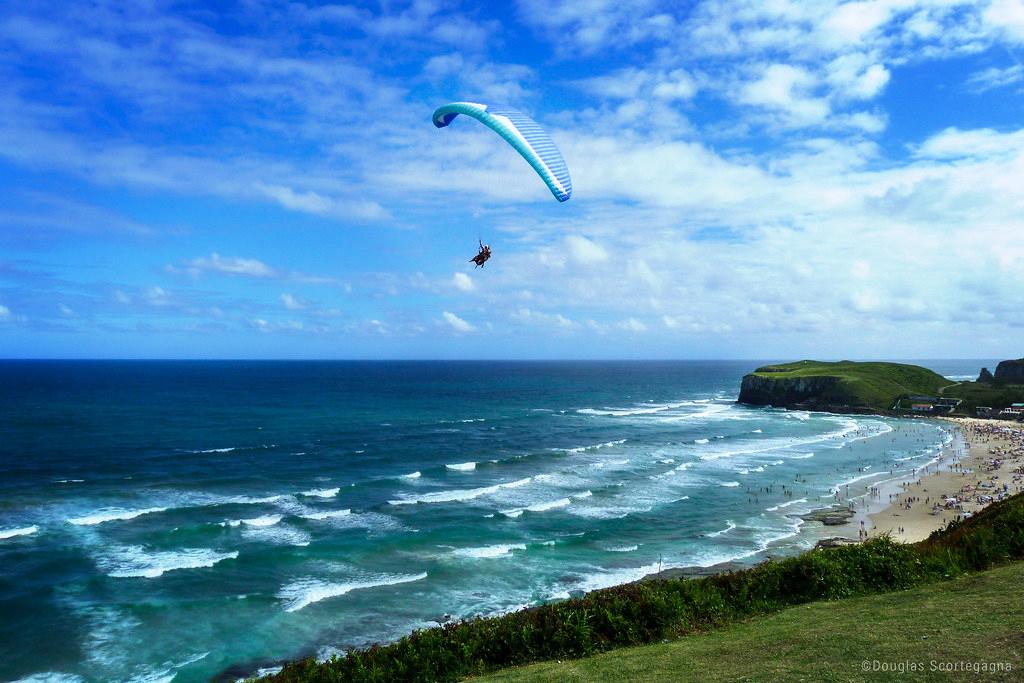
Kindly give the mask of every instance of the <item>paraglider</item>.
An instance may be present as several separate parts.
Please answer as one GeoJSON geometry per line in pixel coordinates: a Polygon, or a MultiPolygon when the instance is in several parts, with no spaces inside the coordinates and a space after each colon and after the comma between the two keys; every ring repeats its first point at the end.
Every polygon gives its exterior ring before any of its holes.
{"type": "Polygon", "coordinates": [[[491,251],[489,245],[484,245],[481,240],[479,240],[480,246],[479,253],[469,260],[477,265],[474,267],[483,267],[486,262],[491,256],[491,251]]]}
{"type": "MultiPolygon", "coordinates": [[[[495,132],[513,147],[531,166],[559,202],[566,202],[572,196],[572,184],[568,168],[561,154],[545,131],[527,115],[511,107],[491,105],[469,102],[453,102],[440,107],[433,112],[433,124],[440,129],[446,127],[460,114],[474,118],[495,132]]],[[[471,261],[481,268],[491,255],[489,245],[483,245],[481,240],[479,253],[471,261]]]]}
{"type": "Polygon", "coordinates": [[[467,102],[453,102],[438,108],[433,115],[434,125],[439,128],[446,127],[460,114],[476,119],[494,131],[513,147],[535,170],[559,202],[566,202],[572,195],[572,185],[568,168],[560,152],[543,129],[528,116],[512,107],[489,105],[467,102]]]}

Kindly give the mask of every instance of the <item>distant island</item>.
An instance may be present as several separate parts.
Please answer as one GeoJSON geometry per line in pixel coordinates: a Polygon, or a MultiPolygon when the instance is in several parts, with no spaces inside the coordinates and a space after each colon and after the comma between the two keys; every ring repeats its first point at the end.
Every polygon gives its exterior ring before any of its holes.
{"type": "Polygon", "coordinates": [[[1024,417],[1024,359],[1000,362],[995,376],[983,367],[976,382],[955,382],[924,367],[902,363],[841,361],[829,362],[809,360],[764,366],[743,377],[738,402],[745,404],[844,413],[960,415],[1017,419],[1024,417]]]}

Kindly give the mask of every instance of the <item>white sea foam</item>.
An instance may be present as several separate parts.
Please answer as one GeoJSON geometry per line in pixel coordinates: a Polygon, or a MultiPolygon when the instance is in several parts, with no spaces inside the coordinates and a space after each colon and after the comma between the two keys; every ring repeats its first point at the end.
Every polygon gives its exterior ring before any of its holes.
{"type": "Polygon", "coordinates": [[[269,667],[263,667],[256,670],[251,676],[247,676],[236,680],[236,683],[244,683],[252,679],[258,680],[262,678],[278,674],[283,670],[283,666],[273,666],[269,667]]]}
{"type": "Polygon", "coordinates": [[[604,548],[605,551],[612,552],[616,552],[623,553],[636,551],[638,549],[638,545],[633,545],[615,546],[611,546],[604,548]]]}
{"type": "Polygon", "coordinates": [[[304,547],[309,545],[311,541],[310,535],[303,530],[285,525],[275,525],[260,527],[245,527],[244,534],[247,538],[264,543],[304,547]]]}
{"type": "Polygon", "coordinates": [[[407,474],[401,475],[400,474],[400,478],[407,479],[417,479],[421,477],[421,471],[415,471],[407,474]]]}
{"type": "Polygon", "coordinates": [[[685,401],[683,402],[664,404],[640,404],[634,407],[625,408],[613,407],[606,407],[602,409],[585,408],[575,411],[579,414],[597,416],[608,416],[617,417],[652,414],[658,413],[688,405],[693,405],[694,401],[685,401]]]}
{"type": "Polygon", "coordinates": [[[699,444],[708,444],[710,440],[707,438],[698,438],[700,439],[695,439],[694,443],[699,444]]]}
{"type": "Polygon", "coordinates": [[[720,486],[725,487],[736,487],[740,486],[740,482],[736,481],[730,481],[728,482],[724,482],[720,483],[720,486]]]}
{"type": "Polygon", "coordinates": [[[398,499],[387,501],[392,505],[405,505],[421,503],[433,503],[462,502],[493,494],[504,489],[515,488],[529,484],[532,479],[528,477],[514,481],[480,488],[448,490],[410,496],[404,496],[398,499]]]}
{"type": "Polygon", "coordinates": [[[67,521],[72,524],[80,526],[90,526],[112,521],[118,521],[129,520],[143,515],[167,511],[167,507],[154,507],[143,509],[129,510],[117,508],[106,508],[81,517],[69,518],[67,521]]]}
{"type": "Polygon", "coordinates": [[[452,554],[459,557],[477,559],[485,559],[501,557],[510,555],[512,550],[526,550],[525,544],[497,544],[488,546],[457,549],[452,554]]]}
{"type": "Polygon", "coordinates": [[[580,453],[592,450],[611,447],[623,444],[627,442],[626,438],[617,440],[583,446],[568,448],[554,448],[550,450],[571,453],[580,453]]]}
{"type": "Polygon", "coordinates": [[[59,672],[40,672],[13,681],[10,683],[84,683],[85,679],[78,675],[59,672]]]}
{"type": "Polygon", "coordinates": [[[338,510],[334,510],[314,512],[305,513],[300,515],[301,517],[312,520],[321,520],[332,519],[349,516],[351,513],[351,509],[342,509],[338,510]]]}
{"type": "Polygon", "coordinates": [[[871,472],[873,473],[868,473],[845,480],[833,486],[829,491],[834,494],[841,489],[841,488],[855,483],[862,480],[879,476],[880,472],[871,472]]]}
{"type": "Polygon", "coordinates": [[[535,512],[543,512],[549,510],[567,506],[571,504],[570,498],[562,498],[557,500],[547,502],[537,503],[523,508],[501,511],[503,515],[514,518],[520,516],[524,511],[535,512]]]}
{"type": "Polygon", "coordinates": [[[763,430],[761,429],[756,429],[751,431],[753,432],[751,433],[763,433],[763,430]]]}
{"type": "Polygon", "coordinates": [[[610,506],[591,506],[577,505],[569,508],[568,511],[577,516],[592,519],[602,520],[619,519],[624,518],[632,514],[637,513],[649,512],[652,507],[610,506]]]}
{"type": "Polygon", "coordinates": [[[417,581],[427,578],[426,572],[413,575],[381,575],[368,579],[340,582],[332,582],[324,579],[310,577],[297,580],[283,587],[276,596],[284,601],[284,609],[288,612],[295,612],[311,604],[327,599],[341,596],[355,590],[394,585],[417,581]]]}
{"type": "Polygon", "coordinates": [[[329,498],[335,497],[340,491],[340,487],[334,487],[336,488],[324,489],[313,489],[303,492],[302,495],[310,497],[329,498]]]}
{"type": "Polygon", "coordinates": [[[770,507],[766,508],[766,511],[771,512],[786,508],[796,504],[802,503],[806,503],[808,501],[804,498],[789,501],[770,507]]]}
{"type": "Polygon", "coordinates": [[[571,495],[572,498],[579,499],[583,499],[591,497],[593,494],[591,490],[586,490],[579,493],[575,493],[571,495]]]}
{"type": "Polygon", "coordinates": [[[738,526],[730,520],[727,520],[727,527],[723,529],[705,534],[709,537],[718,537],[723,535],[731,531],[738,526]]]}
{"type": "Polygon", "coordinates": [[[475,470],[477,466],[477,462],[467,462],[463,463],[459,463],[447,464],[446,468],[450,470],[457,471],[466,472],[475,470]]]}
{"type": "Polygon", "coordinates": [[[231,452],[237,449],[237,447],[226,447],[224,448],[217,448],[198,450],[192,450],[188,452],[197,454],[222,453],[231,452]]]}
{"type": "Polygon", "coordinates": [[[278,524],[282,520],[282,515],[278,514],[279,515],[269,515],[247,519],[242,519],[241,522],[249,526],[258,527],[266,527],[278,524]]]}
{"type": "Polygon", "coordinates": [[[58,479],[54,483],[64,484],[75,483],[84,483],[85,479],[58,479]]]}
{"type": "Polygon", "coordinates": [[[581,581],[576,585],[577,589],[586,592],[632,582],[657,572],[661,569],[668,569],[675,565],[661,564],[656,562],[649,565],[637,567],[628,567],[608,569],[601,568],[595,573],[582,577],[581,581]]]}
{"type": "Polygon", "coordinates": [[[26,536],[34,534],[38,531],[38,526],[32,525],[33,526],[18,528],[0,530],[0,540],[4,540],[21,536],[26,536]]]}
{"type": "Polygon", "coordinates": [[[614,459],[610,460],[591,463],[590,467],[597,469],[604,469],[609,467],[614,468],[630,464],[630,459],[614,459]]]}
{"type": "Polygon", "coordinates": [[[237,558],[239,553],[235,551],[229,552],[221,552],[210,549],[185,548],[173,551],[148,552],[142,546],[126,546],[114,548],[108,555],[98,558],[97,563],[109,576],[117,578],[142,577],[147,578],[156,578],[169,571],[210,567],[224,560],[237,558]]]}
{"type": "Polygon", "coordinates": [[[254,497],[243,495],[236,496],[214,497],[200,504],[203,505],[211,506],[226,505],[234,505],[267,504],[279,502],[288,497],[284,495],[276,495],[261,497],[254,497]]]}

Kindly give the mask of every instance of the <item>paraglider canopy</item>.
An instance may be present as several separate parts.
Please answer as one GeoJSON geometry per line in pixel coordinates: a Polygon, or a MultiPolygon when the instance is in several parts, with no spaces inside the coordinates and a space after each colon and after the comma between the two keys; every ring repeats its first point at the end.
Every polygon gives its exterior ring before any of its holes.
{"type": "Polygon", "coordinates": [[[528,116],[511,107],[465,102],[453,102],[438,108],[433,115],[434,125],[439,128],[446,127],[460,114],[476,119],[494,131],[513,147],[535,170],[559,202],[566,202],[572,195],[572,185],[568,168],[560,152],[543,129],[528,116]]]}

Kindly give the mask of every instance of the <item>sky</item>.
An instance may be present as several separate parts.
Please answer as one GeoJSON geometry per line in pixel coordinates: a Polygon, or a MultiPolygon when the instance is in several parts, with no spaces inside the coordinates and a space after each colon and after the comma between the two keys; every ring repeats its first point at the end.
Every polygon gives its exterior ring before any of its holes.
{"type": "Polygon", "coordinates": [[[0,358],[246,358],[405,359],[1008,358],[1024,355],[1024,4],[1021,0],[798,0],[518,0],[510,2],[181,2],[102,0],[60,3],[11,1],[0,4],[0,358]],[[434,108],[458,100],[514,106],[538,120],[561,150],[572,173],[574,196],[561,205],[513,149],[477,122],[462,117],[443,130],[431,125],[434,108]],[[490,243],[494,256],[484,269],[472,268],[478,238],[490,243]]]}

